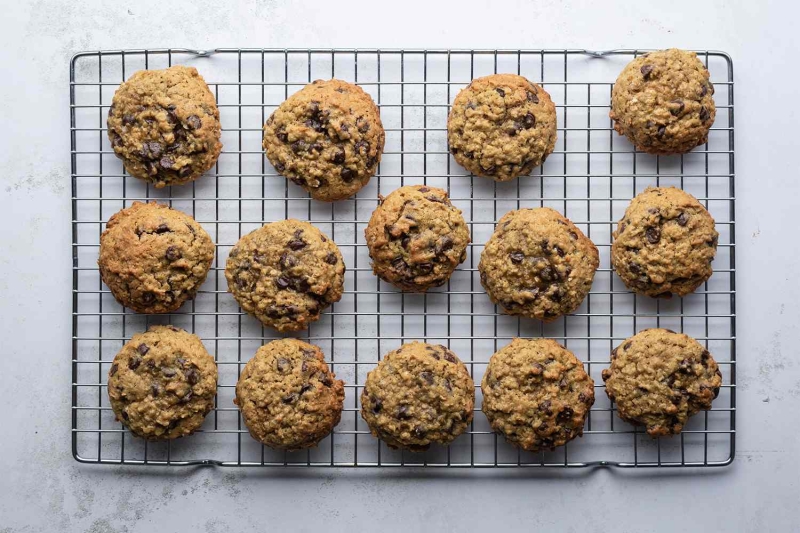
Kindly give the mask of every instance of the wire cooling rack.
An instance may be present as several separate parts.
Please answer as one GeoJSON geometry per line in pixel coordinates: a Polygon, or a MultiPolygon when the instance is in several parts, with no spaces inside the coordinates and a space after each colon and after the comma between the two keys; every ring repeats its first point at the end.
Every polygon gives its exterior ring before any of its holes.
{"type": "Polygon", "coordinates": [[[717,116],[707,144],[681,157],[658,157],[640,153],[613,131],[608,114],[612,84],[623,66],[642,50],[364,50],[160,49],[77,53],[70,67],[73,292],[72,375],[72,451],[76,460],[87,463],[143,465],[298,466],[580,467],[606,465],[625,467],[723,466],[733,461],[735,446],[734,109],[732,61],[724,52],[700,51],[699,58],[708,66],[716,91],[717,116]],[[320,346],[347,389],[342,422],[315,450],[277,453],[250,438],[232,401],[239,372],[259,346],[278,335],[242,312],[226,290],[224,267],[227,254],[240,236],[268,222],[291,217],[311,221],[338,243],[347,264],[345,295],[300,337],[320,346]],[[262,124],[279,103],[311,80],[334,77],[359,83],[380,106],[387,142],[378,174],[356,197],[330,204],[310,200],[305,192],[275,173],[261,150],[262,124]],[[159,190],[125,174],[107,141],[105,121],[114,90],[136,70],[162,68],[175,64],[197,66],[216,98],[221,112],[223,150],[218,163],[208,174],[190,185],[159,190]],[[513,208],[551,206],[573,220],[598,245],[601,261],[591,292],[576,313],[549,324],[502,315],[482,291],[476,266],[483,246],[501,215],[513,208]],[[192,215],[218,243],[213,269],[196,298],[171,315],[143,316],[121,308],[101,282],[96,263],[100,236],[109,217],[135,200],[157,199],[192,215]],[[218,362],[219,382],[215,406],[199,433],[170,443],[149,443],[131,436],[113,418],[105,387],[110,361],[128,338],[154,324],[171,323],[197,333],[218,362]],[[595,381],[596,399],[582,437],[552,452],[519,452],[492,433],[482,412],[479,384],[490,355],[517,336],[555,338],[576,354],[595,381]],[[476,383],[476,414],[470,429],[447,448],[435,447],[421,454],[392,450],[371,436],[359,414],[359,397],[366,375],[383,354],[411,340],[446,344],[464,360],[476,383]],[[659,301],[632,294],[612,272],[609,258],[612,228],[636,193],[651,185],[676,185],[696,195],[715,217],[720,237],[713,277],[693,295],[659,301]],[[530,176],[502,184],[468,175],[447,153],[446,120],[451,101],[472,78],[496,72],[516,72],[544,86],[558,106],[558,141],[553,155],[530,176]],[[604,391],[600,372],[609,365],[610,351],[625,338],[646,327],[665,327],[690,334],[706,345],[720,364],[724,384],[712,410],[694,416],[680,436],[655,440],[619,419],[604,391]],[[422,294],[403,294],[373,276],[362,232],[379,197],[404,184],[418,183],[446,188],[468,222],[473,241],[465,261],[446,286],[422,294]]]}

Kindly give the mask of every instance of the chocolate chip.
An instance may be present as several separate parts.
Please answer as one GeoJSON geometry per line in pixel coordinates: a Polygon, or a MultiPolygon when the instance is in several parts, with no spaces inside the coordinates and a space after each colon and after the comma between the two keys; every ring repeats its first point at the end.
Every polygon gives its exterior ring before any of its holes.
{"type": "Polygon", "coordinates": [[[370,149],[370,145],[368,141],[361,140],[356,143],[354,147],[355,151],[359,154],[363,156],[368,155],[370,149]]]}
{"type": "Polygon", "coordinates": [[[287,289],[290,285],[290,283],[288,279],[282,276],[276,279],[275,283],[278,288],[284,290],[282,289],[287,289]]]}
{"type": "Polygon", "coordinates": [[[701,106],[701,107],[699,111],[699,117],[702,122],[706,122],[710,118],[710,114],[706,106],[701,106]]]}
{"type": "Polygon", "coordinates": [[[430,273],[433,269],[433,265],[431,263],[425,262],[427,263],[423,263],[416,265],[416,269],[419,274],[422,275],[426,275],[430,273]]]}
{"type": "Polygon", "coordinates": [[[282,398],[282,402],[285,404],[290,404],[296,402],[300,396],[296,393],[292,393],[282,398]]]}
{"type": "Polygon", "coordinates": [[[512,262],[516,264],[520,264],[524,260],[524,256],[523,252],[519,251],[514,251],[509,254],[509,257],[512,262]]]}
{"type": "Polygon", "coordinates": [[[647,239],[650,244],[655,244],[659,242],[661,235],[661,231],[659,227],[651,226],[646,229],[645,234],[647,239]]]}
{"type": "Polygon", "coordinates": [[[685,212],[681,212],[677,218],[676,220],[678,224],[678,225],[682,226],[686,226],[686,225],[688,221],[688,214],[685,212]]]}
{"type": "Polygon", "coordinates": [[[200,128],[202,124],[201,118],[196,115],[191,115],[186,118],[186,128],[188,129],[195,130],[200,128]]]}
{"type": "Polygon", "coordinates": [[[657,130],[657,134],[655,135],[660,138],[664,136],[666,130],[666,126],[662,125],[659,125],[657,130]]]}
{"type": "Polygon", "coordinates": [[[159,396],[162,391],[161,387],[159,383],[155,381],[151,383],[150,388],[150,392],[152,396],[159,396]]]}
{"type": "Polygon", "coordinates": [[[578,239],[578,235],[577,234],[575,231],[569,231],[569,234],[572,239],[576,240],[578,239]]]}
{"type": "Polygon", "coordinates": [[[679,364],[679,368],[680,372],[687,374],[691,372],[690,371],[692,367],[692,363],[693,362],[688,359],[683,359],[679,364]]]}
{"type": "Polygon", "coordinates": [[[409,419],[410,417],[409,410],[407,405],[400,405],[397,411],[396,419],[397,418],[402,420],[405,419],[409,419]]]}
{"type": "Polygon", "coordinates": [[[428,385],[432,385],[434,381],[433,373],[426,371],[420,373],[420,378],[424,380],[428,385]]]}
{"type": "Polygon", "coordinates": [[[159,166],[164,169],[167,170],[171,169],[174,163],[174,160],[169,156],[163,156],[159,161],[159,166]]]}
{"type": "Polygon", "coordinates": [[[381,399],[379,398],[372,398],[372,413],[377,414],[381,411],[383,407],[383,403],[381,399]]]}
{"type": "Polygon", "coordinates": [[[284,373],[291,370],[291,364],[288,359],[280,357],[276,361],[276,367],[278,371],[284,373]]]}
{"type": "Polygon", "coordinates": [[[519,122],[515,121],[510,127],[506,129],[506,133],[510,136],[515,136],[523,127],[523,125],[519,122]]]}
{"type": "Polygon", "coordinates": [[[703,97],[708,93],[708,87],[706,84],[702,84],[700,90],[700,96],[703,97]]]}
{"type": "Polygon", "coordinates": [[[143,303],[147,304],[151,304],[155,299],[155,295],[150,292],[146,292],[142,294],[142,299],[143,303]]]}
{"type": "Polygon", "coordinates": [[[176,361],[182,368],[185,367],[186,363],[186,359],[181,357],[177,358],[176,357],[176,361]]]}
{"type": "Polygon", "coordinates": [[[137,352],[138,350],[139,354],[144,355],[149,351],[149,347],[146,344],[142,343],[137,348],[137,352]]]}
{"type": "Polygon", "coordinates": [[[685,105],[684,101],[680,99],[676,99],[670,102],[674,106],[670,108],[670,113],[675,116],[679,115],[684,111],[685,105]]]}
{"type": "Polygon", "coordinates": [[[331,252],[326,256],[325,261],[327,263],[333,265],[337,264],[338,260],[335,254],[331,252]]]}
{"type": "Polygon", "coordinates": [[[298,292],[305,293],[309,291],[310,285],[308,281],[304,278],[291,278],[289,281],[292,289],[298,292]]]}
{"type": "Polygon", "coordinates": [[[292,250],[295,251],[299,250],[303,248],[307,245],[307,243],[301,239],[297,238],[295,238],[287,243],[287,247],[292,250]]]}
{"type": "Polygon", "coordinates": [[[623,350],[627,351],[631,346],[632,345],[632,341],[628,341],[630,342],[625,343],[623,347],[623,350]]]}
{"type": "Polygon", "coordinates": [[[536,126],[536,121],[535,117],[532,113],[528,112],[525,116],[523,120],[523,124],[525,129],[530,129],[536,126]]]}
{"type": "Polygon", "coordinates": [[[355,170],[348,168],[343,168],[341,171],[341,177],[343,181],[348,182],[348,183],[352,181],[357,177],[357,173],[355,170]]]}
{"type": "Polygon", "coordinates": [[[123,142],[121,136],[115,132],[112,132],[111,139],[111,143],[112,147],[119,147],[123,145],[123,142]]]}
{"type": "Polygon", "coordinates": [[[170,261],[176,261],[182,257],[181,253],[176,247],[171,245],[167,249],[165,253],[166,259],[170,261]]]}
{"type": "Polygon", "coordinates": [[[453,248],[454,244],[453,239],[448,236],[444,236],[437,244],[434,251],[437,256],[438,256],[447,251],[453,248]]]}
{"type": "Polygon", "coordinates": [[[540,411],[546,412],[547,414],[551,414],[552,401],[548,399],[543,402],[540,403],[538,407],[540,411]]]}
{"type": "Polygon", "coordinates": [[[368,121],[362,116],[361,116],[356,119],[356,126],[359,131],[363,134],[368,132],[370,128],[370,125],[368,121]]]}
{"type": "Polygon", "coordinates": [[[175,376],[177,372],[175,368],[169,367],[164,367],[166,368],[162,368],[162,374],[166,377],[170,378],[175,376]]]}
{"type": "Polygon", "coordinates": [[[178,171],[178,175],[181,177],[185,177],[191,174],[192,170],[191,166],[184,166],[178,171]]]}
{"type": "Polygon", "coordinates": [[[298,140],[291,144],[291,150],[296,154],[307,151],[309,146],[306,142],[302,140],[298,140]]]}
{"type": "Polygon", "coordinates": [[[537,104],[539,103],[539,99],[537,95],[530,91],[526,91],[526,97],[527,101],[537,104]]]}
{"type": "Polygon", "coordinates": [[[583,403],[588,403],[588,398],[586,394],[582,392],[578,394],[578,400],[583,403]]]}
{"type": "Polygon", "coordinates": [[[304,383],[301,387],[299,394],[301,395],[307,392],[313,388],[313,386],[309,383],[304,383]]]}
{"type": "Polygon", "coordinates": [[[163,151],[163,145],[157,142],[146,142],[142,144],[142,149],[141,151],[142,157],[152,160],[156,160],[160,158],[163,151]]]}
{"type": "Polygon", "coordinates": [[[557,422],[560,424],[565,424],[571,421],[571,420],[574,415],[574,410],[566,406],[557,416],[557,422]]]}
{"type": "Polygon", "coordinates": [[[135,116],[131,114],[127,114],[123,116],[122,120],[122,124],[127,126],[130,125],[134,124],[136,121],[135,116]]]}
{"type": "Polygon", "coordinates": [[[142,358],[139,355],[135,355],[129,359],[128,362],[128,368],[132,370],[136,369],[140,366],[142,362],[142,358]]]}
{"type": "Polygon", "coordinates": [[[341,148],[339,148],[335,153],[333,156],[332,161],[335,164],[340,165],[344,164],[344,163],[346,159],[346,155],[345,151],[341,148]]]}
{"type": "Polygon", "coordinates": [[[446,361],[454,363],[458,362],[457,361],[456,357],[448,350],[446,348],[442,347],[444,351],[444,353],[443,357],[446,361]]]}
{"type": "Polygon", "coordinates": [[[126,410],[123,410],[121,413],[123,419],[125,420],[129,420],[129,415],[126,410]]]}
{"type": "Polygon", "coordinates": [[[288,136],[286,132],[282,130],[281,130],[277,132],[276,133],[276,138],[280,141],[284,143],[288,143],[288,136]]]}
{"type": "Polygon", "coordinates": [[[184,373],[186,378],[190,385],[194,385],[198,383],[200,379],[200,375],[198,371],[193,368],[188,368],[184,373]]]}
{"type": "Polygon", "coordinates": [[[421,193],[426,193],[430,191],[430,188],[423,186],[424,187],[419,187],[418,190],[421,193]]]}
{"type": "Polygon", "coordinates": [[[649,79],[654,67],[649,64],[648,64],[641,66],[640,71],[644,79],[647,80],[649,79]]]}
{"type": "Polygon", "coordinates": [[[556,245],[553,246],[553,251],[555,251],[559,257],[563,257],[565,256],[565,252],[563,249],[556,245]]]}
{"type": "Polygon", "coordinates": [[[710,353],[708,350],[704,350],[701,355],[701,361],[705,364],[710,357],[710,353]]]}
{"type": "Polygon", "coordinates": [[[424,437],[425,433],[424,429],[420,426],[415,426],[413,430],[414,435],[415,437],[420,439],[424,437]]]}
{"type": "Polygon", "coordinates": [[[112,364],[109,371],[109,375],[111,376],[115,375],[118,369],[118,364],[114,363],[115,364],[112,364]]]}
{"type": "Polygon", "coordinates": [[[547,266],[540,271],[539,275],[542,280],[547,281],[554,281],[559,278],[558,274],[555,269],[554,270],[551,266],[547,266]]]}
{"type": "Polygon", "coordinates": [[[505,91],[501,88],[497,87],[499,88],[495,88],[496,92],[501,96],[499,97],[504,97],[505,95],[505,91]]]}

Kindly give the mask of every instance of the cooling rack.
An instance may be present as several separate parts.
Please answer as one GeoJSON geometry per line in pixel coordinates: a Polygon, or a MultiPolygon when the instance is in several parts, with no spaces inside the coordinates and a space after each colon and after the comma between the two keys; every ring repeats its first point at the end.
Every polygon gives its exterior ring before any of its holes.
{"type": "MultiPolygon", "coordinates": [[[[113,465],[323,466],[334,467],[707,467],[731,464],[735,451],[734,95],[732,61],[725,52],[697,51],[711,73],[718,112],[707,144],[679,157],[658,157],[640,153],[613,131],[608,114],[612,84],[625,63],[646,50],[537,50],[154,49],[82,52],[73,57],[70,67],[70,116],[73,283],[72,378],[72,453],[79,462],[113,465]],[[492,433],[480,411],[468,431],[447,448],[433,448],[422,454],[391,450],[370,435],[359,413],[359,397],[366,375],[383,354],[412,339],[447,345],[463,359],[478,385],[491,354],[517,336],[555,338],[576,354],[595,381],[596,399],[582,437],[552,452],[519,452],[492,433]],[[336,374],[347,383],[342,423],[315,450],[277,453],[250,438],[232,401],[239,372],[259,346],[278,335],[242,312],[227,292],[223,264],[237,238],[267,222],[291,217],[309,220],[337,241],[347,265],[345,295],[300,337],[321,346],[336,374]],[[311,80],[334,77],[357,82],[379,103],[387,144],[378,173],[356,197],[330,204],[311,201],[305,192],[278,175],[261,154],[261,126],[278,104],[311,80]],[[126,174],[108,143],[104,124],[115,88],[136,70],[162,68],[175,64],[196,66],[214,93],[221,112],[223,152],[211,172],[190,185],[158,190],[126,174]],[[577,312],[549,324],[499,314],[481,288],[476,263],[497,219],[512,208],[549,206],[569,216],[597,245],[602,259],[591,292],[577,312]],[[194,216],[218,244],[212,271],[195,299],[171,315],[143,316],[121,308],[101,282],[96,263],[100,236],[109,217],[135,200],[163,201],[194,216]],[[215,406],[199,433],[170,443],[149,443],[133,437],[115,421],[108,402],[106,384],[110,361],[128,338],[152,325],[170,323],[199,334],[219,365],[219,382],[215,406]],[[692,296],[658,301],[632,294],[612,272],[609,258],[612,229],[632,197],[649,185],[676,185],[694,194],[714,215],[720,235],[713,276],[692,296]],[[558,141],[553,155],[529,176],[503,184],[472,176],[459,167],[447,153],[446,118],[452,99],[472,78],[496,72],[516,72],[544,86],[558,107],[558,141]],[[600,371],[609,365],[610,351],[623,339],[646,327],[665,327],[694,336],[714,354],[722,369],[723,387],[711,410],[694,416],[680,436],[655,440],[619,419],[604,391],[600,371]],[[379,197],[402,185],[416,182],[446,188],[468,222],[473,241],[466,259],[447,285],[423,294],[403,294],[373,276],[362,233],[379,197]]],[[[476,411],[481,403],[480,388],[476,388],[476,411]]]]}

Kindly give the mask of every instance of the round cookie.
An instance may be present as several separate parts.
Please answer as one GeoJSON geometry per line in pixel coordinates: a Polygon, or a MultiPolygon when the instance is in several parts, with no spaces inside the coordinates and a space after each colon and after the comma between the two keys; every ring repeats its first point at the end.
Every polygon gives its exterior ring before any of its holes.
{"type": "Polygon", "coordinates": [[[584,422],[594,401],[594,383],[573,353],[551,339],[516,339],[495,353],[490,360],[481,384],[483,399],[482,410],[487,417],[493,430],[504,436],[507,441],[524,450],[535,452],[560,446],[583,434],[584,422]]]}
{"type": "Polygon", "coordinates": [[[365,235],[374,273],[382,279],[404,290],[420,292],[445,284],[457,266],[466,259],[466,250],[470,240],[469,231],[459,209],[452,205],[445,190],[422,185],[400,187],[384,198],[373,213],[365,230],[365,235]]]}
{"type": "Polygon", "coordinates": [[[571,221],[550,208],[534,208],[511,211],[502,217],[482,253],[478,267],[482,284],[493,303],[498,304],[504,313],[534,318],[548,322],[577,309],[590,290],[595,272],[599,265],[599,256],[596,246],[571,221]]]}
{"type": "Polygon", "coordinates": [[[310,323],[319,319],[321,311],[339,300],[343,293],[345,266],[340,252],[336,244],[310,223],[291,219],[270,223],[242,237],[229,253],[225,272],[228,288],[244,311],[254,316],[264,324],[282,332],[296,331],[306,329],[310,323]]]}
{"type": "Polygon", "coordinates": [[[327,436],[340,421],[345,393],[343,382],[337,379],[324,360],[323,352],[318,347],[293,338],[285,338],[272,341],[262,346],[245,366],[236,385],[236,396],[234,402],[240,409],[245,423],[252,437],[271,448],[293,451],[316,446],[327,436]]]}
{"type": "Polygon", "coordinates": [[[140,313],[167,313],[175,311],[187,300],[193,298],[206,277],[214,257],[215,246],[209,235],[191,216],[162,204],[134,202],[129,208],[122,209],[110,218],[101,236],[98,263],[101,277],[119,303],[140,313]]]}
{"type": "Polygon", "coordinates": [[[455,97],[448,119],[448,142],[450,151],[457,163],[475,175],[492,178],[496,181],[508,181],[520,176],[529,174],[533,168],[540,166],[554,149],[557,136],[556,108],[547,92],[541,87],[518,75],[510,74],[495,74],[475,79],[455,97]]]}
{"type": "Polygon", "coordinates": [[[419,342],[413,342],[404,345],[386,355],[368,375],[361,396],[361,413],[373,436],[381,439],[392,448],[403,448],[416,452],[424,451],[433,443],[447,445],[464,432],[472,421],[475,395],[473,382],[465,366],[452,351],[441,345],[432,345],[419,342]]]}
{"type": "Polygon", "coordinates": [[[625,421],[634,425],[644,425],[648,434],[654,437],[680,433],[689,418],[700,411],[710,409],[713,401],[718,395],[722,380],[718,366],[711,354],[696,340],[684,334],[679,334],[667,329],[646,329],[626,340],[611,352],[611,367],[602,371],[608,397],[616,403],[619,416],[625,421]]]}
{"type": "Polygon", "coordinates": [[[610,116],[618,133],[626,136],[637,149],[648,153],[665,155],[685,153],[707,142],[709,130],[714,122],[716,110],[713,98],[714,89],[709,79],[709,72],[694,52],[676,49],[669,49],[645,54],[634,59],[622,71],[613,86],[610,116]]]}
{"type": "Polygon", "coordinates": [[[220,142],[221,130],[218,110],[214,97],[203,79],[194,67],[174,66],[167,69],[138,71],[119,87],[113,97],[107,120],[108,138],[116,156],[122,160],[125,168],[131,175],[154,184],[156,188],[187,183],[198,178],[216,163],[222,147],[220,142]]]}
{"type": "Polygon", "coordinates": [[[334,201],[350,197],[366,185],[377,169],[384,148],[385,136],[378,109],[369,95],[356,85],[335,79],[314,81],[284,101],[267,120],[264,126],[263,146],[266,156],[278,172],[305,189],[315,200],[334,201]]]}
{"type": "Polygon", "coordinates": [[[169,440],[193,434],[202,424],[205,417],[213,408],[217,382],[217,367],[212,356],[207,352],[198,336],[172,326],[152,326],[147,332],[135,334],[115,357],[108,373],[108,392],[111,406],[116,418],[135,435],[150,440],[169,440]]]}
{"type": "Polygon", "coordinates": [[[718,240],[714,220],[705,208],[692,195],[674,187],[650,187],[633,199],[613,234],[614,239],[611,252],[611,258],[614,269],[627,286],[635,292],[653,297],[670,297],[674,294],[684,296],[693,292],[712,275],[711,263],[715,257],[718,240]]]}

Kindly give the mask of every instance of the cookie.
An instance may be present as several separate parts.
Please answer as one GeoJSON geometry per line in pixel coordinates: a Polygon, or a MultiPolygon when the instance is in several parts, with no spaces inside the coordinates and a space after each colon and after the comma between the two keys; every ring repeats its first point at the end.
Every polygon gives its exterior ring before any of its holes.
{"type": "Polygon", "coordinates": [[[239,408],[245,423],[252,437],[271,448],[292,451],[317,446],[320,441],[327,436],[340,421],[345,393],[343,382],[337,379],[324,360],[323,352],[318,347],[293,338],[285,338],[272,341],[262,346],[245,366],[236,385],[236,394],[234,402],[239,408]]]}
{"type": "Polygon", "coordinates": [[[193,298],[206,277],[214,257],[215,246],[209,235],[191,216],[162,204],[134,202],[131,206],[114,214],[107,223],[105,231],[101,234],[98,264],[102,280],[120,304],[140,313],[167,313],[175,311],[186,301],[193,298]]]}
{"type": "Polygon", "coordinates": [[[198,336],[172,326],[152,326],[147,332],[135,334],[115,357],[108,373],[108,391],[110,404],[116,418],[135,435],[150,440],[169,440],[189,435],[199,429],[208,413],[213,409],[217,382],[217,366],[198,336]]]}
{"type": "Polygon", "coordinates": [[[385,135],[378,109],[369,95],[356,85],[335,79],[315,81],[291,96],[279,106],[266,122],[264,128],[263,146],[266,156],[278,172],[303,188],[316,200],[333,201],[350,197],[364,187],[377,170],[384,147],[385,135]]]}
{"type": "Polygon", "coordinates": [[[615,402],[619,416],[629,424],[645,426],[648,434],[654,437],[680,433],[690,417],[702,410],[708,410],[719,393],[722,379],[718,366],[711,354],[694,338],[665,329],[646,329],[626,340],[612,351],[610,368],[601,371],[608,397],[615,402]]]}
{"type": "Polygon", "coordinates": [[[529,174],[533,168],[540,166],[554,149],[557,136],[556,108],[549,95],[543,88],[518,75],[510,74],[496,74],[475,79],[455,97],[448,119],[448,142],[450,151],[457,163],[475,175],[491,178],[497,181],[508,181],[520,176],[529,174]]]}
{"type": "Polygon", "coordinates": [[[296,331],[308,328],[309,324],[319,319],[321,311],[340,300],[343,293],[345,266],[337,245],[311,224],[292,219],[269,223],[242,237],[229,253],[225,272],[228,288],[243,310],[259,319],[264,324],[282,332],[296,331]]]}
{"type": "Polygon", "coordinates": [[[705,208],[692,195],[674,187],[651,188],[634,197],[613,234],[614,239],[611,252],[612,266],[628,288],[638,293],[653,297],[670,297],[674,294],[684,296],[693,292],[712,275],[711,263],[715,257],[719,234],[715,229],[714,220],[705,208]]]}
{"type": "Polygon", "coordinates": [[[621,135],[625,135],[637,149],[648,153],[665,155],[685,153],[707,142],[709,130],[714,122],[716,110],[713,98],[714,88],[709,79],[709,72],[694,52],[676,49],[668,49],[645,54],[634,59],[622,71],[613,86],[610,117],[613,121],[614,129],[621,135]]]}
{"type": "Polygon", "coordinates": [[[492,430],[500,434],[510,443],[524,450],[535,452],[560,446],[583,434],[584,423],[594,400],[594,383],[573,353],[551,339],[526,339],[516,338],[511,343],[499,350],[491,357],[481,384],[483,399],[482,409],[490,423],[492,430]]]}
{"type": "Polygon", "coordinates": [[[390,448],[402,448],[417,452],[425,451],[432,443],[447,445],[464,432],[472,421],[475,396],[473,382],[465,365],[445,346],[413,342],[404,345],[386,355],[368,375],[361,396],[361,413],[373,436],[383,440],[390,448]]]}
{"type": "Polygon", "coordinates": [[[493,303],[498,304],[504,313],[538,319],[547,322],[576,310],[590,290],[595,272],[599,265],[599,256],[596,246],[571,221],[549,207],[511,211],[501,218],[494,233],[486,244],[478,266],[482,285],[493,303]]]}
{"type": "Polygon", "coordinates": [[[382,279],[404,290],[422,293],[432,287],[440,286],[447,282],[456,267],[466,259],[466,250],[470,240],[469,231],[459,209],[452,205],[445,190],[424,185],[404,186],[383,198],[371,217],[365,232],[365,236],[374,273],[382,279]]]}
{"type": "Polygon", "coordinates": [[[154,184],[156,188],[187,183],[198,178],[215,164],[222,148],[220,118],[214,97],[203,79],[194,67],[174,66],[167,69],[138,71],[119,87],[113,97],[107,120],[108,138],[116,156],[121,159],[127,172],[133,176],[154,184]]]}

